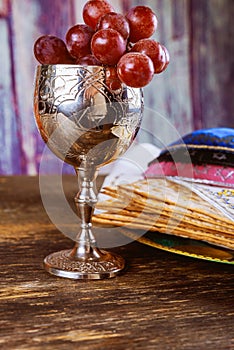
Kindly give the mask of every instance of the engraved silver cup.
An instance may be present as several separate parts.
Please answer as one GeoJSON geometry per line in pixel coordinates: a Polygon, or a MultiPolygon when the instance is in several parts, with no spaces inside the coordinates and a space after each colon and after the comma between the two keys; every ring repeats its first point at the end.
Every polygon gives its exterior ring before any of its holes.
{"type": "Polygon", "coordinates": [[[37,126],[44,141],[54,154],[74,167],[79,179],[79,191],[75,198],[78,214],[81,219],[80,231],[77,235],[75,246],[72,250],[65,250],[51,254],[45,258],[44,263],[45,269],[52,274],[73,279],[99,279],[113,277],[125,268],[124,259],[118,255],[104,251],[98,248],[92,230],[91,220],[95,204],[97,200],[95,188],[95,179],[99,167],[116,159],[126,151],[133,141],[140,127],[143,113],[143,97],[142,90],[128,87],[123,84],[115,91],[110,89],[106,80],[106,68],[97,66],[55,65],[42,65],[37,67],[35,82],[34,101],[34,112],[37,126]]]}

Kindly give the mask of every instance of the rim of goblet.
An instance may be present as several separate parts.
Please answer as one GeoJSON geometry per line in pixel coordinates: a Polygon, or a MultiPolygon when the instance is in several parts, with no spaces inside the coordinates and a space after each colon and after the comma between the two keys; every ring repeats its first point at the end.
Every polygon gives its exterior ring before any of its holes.
{"type": "Polygon", "coordinates": [[[42,69],[46,69],[49,71],[53,72],[53,71],[57,73],[58,72],[63,72],[63,74],[67,75],[74,74],[74,72],[81,71],[92,71],[90,72],[97,71],[95,72],[105,71],[107,67],[103,66],[93,65],[84,65],[66,64],[41,64],[36,66],[37,70],[42,69]]]}

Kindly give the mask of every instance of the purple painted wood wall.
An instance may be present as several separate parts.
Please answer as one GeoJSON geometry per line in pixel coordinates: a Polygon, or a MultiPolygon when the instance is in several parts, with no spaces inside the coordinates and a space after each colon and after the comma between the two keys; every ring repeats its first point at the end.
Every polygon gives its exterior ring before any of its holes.
{"type": "MultiPolygon", "coordinates": [[[[181,135],[189,132],[194,129],[221,126],[234,127],[234,28],[233,24],[234,12],[234,0],[151,0],[147,1],[137,0],[110,0],[116,10],[124,13],[131,7],[138,4],[147,4],[158,14],[159,26],[155,38],[167,46],[171,56],[171,62],[168,69],[165,73],[155,77],[149,86],[145,88],[145,105],[150,108],[146,110],[143,126],[151,130],[156,134],[160,132],[169,143],[173,137],[168,130],[161,130],[156,115],[160,114],[170,122],[181,135]]],[[[81,10],[86,0],[0,0],[0,158],[0,174],[37,174],[40,161],[40,156],[44,148],[33,119],[32,104],[34,71],[36,64],[32,51],[33,43],[38,36],[47,33],[57,35],[63,38],[69,26],[82,21],[81,10]]],[[[142,135],[142,141],[153,141],[152,135],[142,135]]]]}

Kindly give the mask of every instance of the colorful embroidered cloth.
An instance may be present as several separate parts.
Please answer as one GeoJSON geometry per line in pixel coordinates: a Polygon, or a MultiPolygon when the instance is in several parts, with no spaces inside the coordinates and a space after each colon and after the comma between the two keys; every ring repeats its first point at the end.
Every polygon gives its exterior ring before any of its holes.
{"type": "Polygon", "coordinates": [[[152,161],[145,173],[146,178],[160,175],[162,176],[177,176],[185,178],[191,178],[202,182],[219,185],[223,185],[231,187],[234,186],[234,129],[230,128],[213,128],[209,129],[199,130],[185,136],[181,139],[173,143],[161,152],[159,156],[152,161]]]}

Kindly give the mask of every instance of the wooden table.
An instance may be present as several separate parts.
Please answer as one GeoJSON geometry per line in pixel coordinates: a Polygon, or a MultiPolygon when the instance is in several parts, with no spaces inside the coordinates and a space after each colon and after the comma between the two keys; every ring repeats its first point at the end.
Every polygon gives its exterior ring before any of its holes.
{"type": "MultiPolygon", "coordinates": [[[[233,293],[234,279],[232,266],[184,257],[165,252],[134,242],[122,247],[112,249],[123,255],[127,261],[128,269],[124,274],[113,279],[97,281],[81,281],[64,279],[50,275],[42,267],[43,258],[50,252],[72,247],[72,242],[58,231],[50,221],[42,205],[37,177],[20,177],[0,177],[0,253],[1,257],[0,302],[0,349],[50,349],[115,350],[148,349],[171,350],[176,349],[197,350],[210,349],[225,350],[234,348],[234,326],[233,293]]],[[[76,192],[76,178],[67,175],[64,179],[64,187],[68,197],[72,197],[76,192]]]]}

